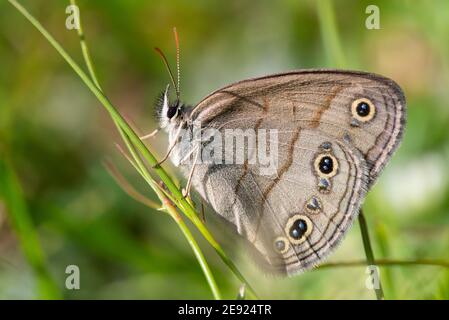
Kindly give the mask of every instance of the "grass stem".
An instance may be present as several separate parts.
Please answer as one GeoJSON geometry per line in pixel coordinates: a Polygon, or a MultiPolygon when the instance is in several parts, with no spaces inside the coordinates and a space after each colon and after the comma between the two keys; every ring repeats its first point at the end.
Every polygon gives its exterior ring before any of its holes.
{"type": "MultiPolygon", "coordinates": [[[[367,262],[366,260],[368,266],[377,266],[375,261],[373,252],[370,240],[369,235],[367,224],[362,209],[360,209],[359,218],[358,217],[360,227],[363,244],[367,260],[367,262]]],[[[377,276],[377,278],[379,282],[379,286],[375,289],[376,297],[379,301],[384,299],[384,295],[381,281],[380,280],[380,272],[377,276]]]]}
{"type": "MultiPolygon", "coordinates": [[[[405,260],[385,259],[378,259],[374,261],[374,265],[383,266],[430,266],[448,268],[449,270],[449,261],[428,259],[405,260]]],[[[349,267],[366,266],[366,260],[359,260],[357,261],[343,261],[339,262],[327,263],[320,265],[316,270],[327,268],[340,267],[349,267]]]]}

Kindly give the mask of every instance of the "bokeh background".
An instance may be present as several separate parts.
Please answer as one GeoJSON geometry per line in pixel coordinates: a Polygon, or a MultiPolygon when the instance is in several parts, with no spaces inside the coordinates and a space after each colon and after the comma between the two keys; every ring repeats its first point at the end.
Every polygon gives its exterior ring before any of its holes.
{"type": "MultiPolygon", "coordinates": [[[[102,86],[110,99],[143,134],[156,128],[153,114],[155,98],[169,81],[162,63],[152,48],[161,47],[173,63],[175,55],[172,27],[177,26],[181,41],[181,87],[183,101],[194,104],[217,87],[245,78],[301,68],[344,67],[379,73],[396,80],[403,87],[408,103],[408,123],[402,145],[369,195],[364,206],[376,258],[449,260],[449,186],[448,182],[449,138],[449,1],[334,1],[329,8],[326,2],[288,0],[237,1],[195,0],[158,1],[78,0],[84,29],[102,86]],[[374,3],[380,7],[380,31],[365,28],[366,7],[374,3]],[[338,28],[330,34],[321,28],[332,22],[332,11],[338,28]],[[331,43],[339,37],[340,51],[333,49],[331,43]]],[[[114,144],[120,140],[108,115],[76,75],[41,35],[6,1],[0,2],[0,299],[60,297],[68,299],[95,298],[182,299],[213,298],[189,246],[177,227],[167,215],[150,209],[131,199],[119,188],[103,166],[104,159],[112,161],[142,193],[153,198],[153,194],[116,150],[114,144]],[[67,290],[65,286],[67,265],[78,265],[81,271],[81,290],[67,290]],[[22,235],[12,222],[16,218],[30,231],[22,235]],[[53,287],[43,291],[45,279],[52,279],[53,287]]],[[[279,299],[373,299],[375,293],[365,288],[365,267],[319,269],[288,279],[267,277],[232,246],[227,249],[261,297],[279,299]]],[[[381,268],[386,299],[449,299],[449,270],[434,266],[394,266],[381,268]]],[[[21,0],[22,4],[33,13],[81,65],[82,58],[76,31],[65,29],[67,1],[21,0]]],[[[210,247],[197,236],[224,296],[231,299],[237,296],[239,284],[210,247]]],[[[365,256],[357,222],[329,262],[361,260],[365,256]]],[[[164,153],[167,141],[164,133],[151,143],[151,149],[160,156],[164,153]]]]}

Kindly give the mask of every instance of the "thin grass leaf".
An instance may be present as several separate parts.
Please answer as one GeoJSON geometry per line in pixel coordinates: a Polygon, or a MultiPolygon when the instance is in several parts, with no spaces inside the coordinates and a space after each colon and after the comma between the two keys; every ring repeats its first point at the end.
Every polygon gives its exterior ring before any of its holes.
{"type": "MultiPolygon", "coordinates": [[[[434,259],[424,259],[406,260],[384,259],[376,259],[374,264],[381,266],[429,266],[447,268],[449,269],[449,261],[434,259]]],[[[318,270],[326,268],[341,267],[353,267],[366,266],[366,260],[358,260],[356,261],[351,261],[331,262],[322,264],[314,270],[318,270]]]]}
{"type": "MultiPolygon", "coordinates": [[[[369,235],[367,224],[362,210],[360,210],[359,217],[359,222],[362,238],[364,248],[366,256],[368,266],[377,266],[375,261],[373,252],[369,235]]],[[[383,300],[384,298],[383,286],[380,280],[380,275],[378,275],[379,287],[375,289],[376,296],[377,300],[383,300]]]]}

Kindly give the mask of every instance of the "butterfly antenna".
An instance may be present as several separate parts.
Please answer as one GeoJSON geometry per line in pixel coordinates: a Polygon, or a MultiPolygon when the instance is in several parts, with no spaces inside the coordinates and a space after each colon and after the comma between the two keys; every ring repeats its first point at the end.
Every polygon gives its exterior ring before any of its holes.
{"type": "Polygon", "coordinates": [[[170,76],[170,78],[174,88],[176,88],[177,95],[178,95],[178,91],[173,74],[171,70],[167,59],[165,55],[162,51],[162,50],[156,47],[155,46],[155,51],[160,55],[169,74],[170,76]]]}
{"type": "Polygon", "coordinates": [[[180,53],[179,38],[178,33],[176,27],[174,27],[173,30],[175,39],[176,47],[176,57],[177,75],[177,84],[176,88],[177,98],[179,102],[180,96],[180,53]]]}

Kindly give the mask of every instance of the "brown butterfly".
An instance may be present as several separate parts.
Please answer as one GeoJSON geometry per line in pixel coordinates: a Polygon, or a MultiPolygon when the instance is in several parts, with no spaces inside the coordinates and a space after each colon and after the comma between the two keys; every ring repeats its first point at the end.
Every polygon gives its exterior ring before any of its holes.
{"type": "Polygon", "coordinates": [[[180,166],[199,194],[222,217],[235,227],[236,231],[249,242],[268,271],[291,275],[308,269],[318,264],[335,249],[357,216],[365,196],[398,146],[404,130],[406,115],[405,98],[399,86],[392,80],[372,73],[323,69],[295,71],[240,81],[213,92],[195,106],[186,106],[179,101],[179,89],[176,102],[169,102],[167,87],[159,104],[161,125],[169,134],[170,145],[168,154],[176,166],[180,166]],[[272,162],[268,163],[260,156],[262,149],[272,162]]]}

